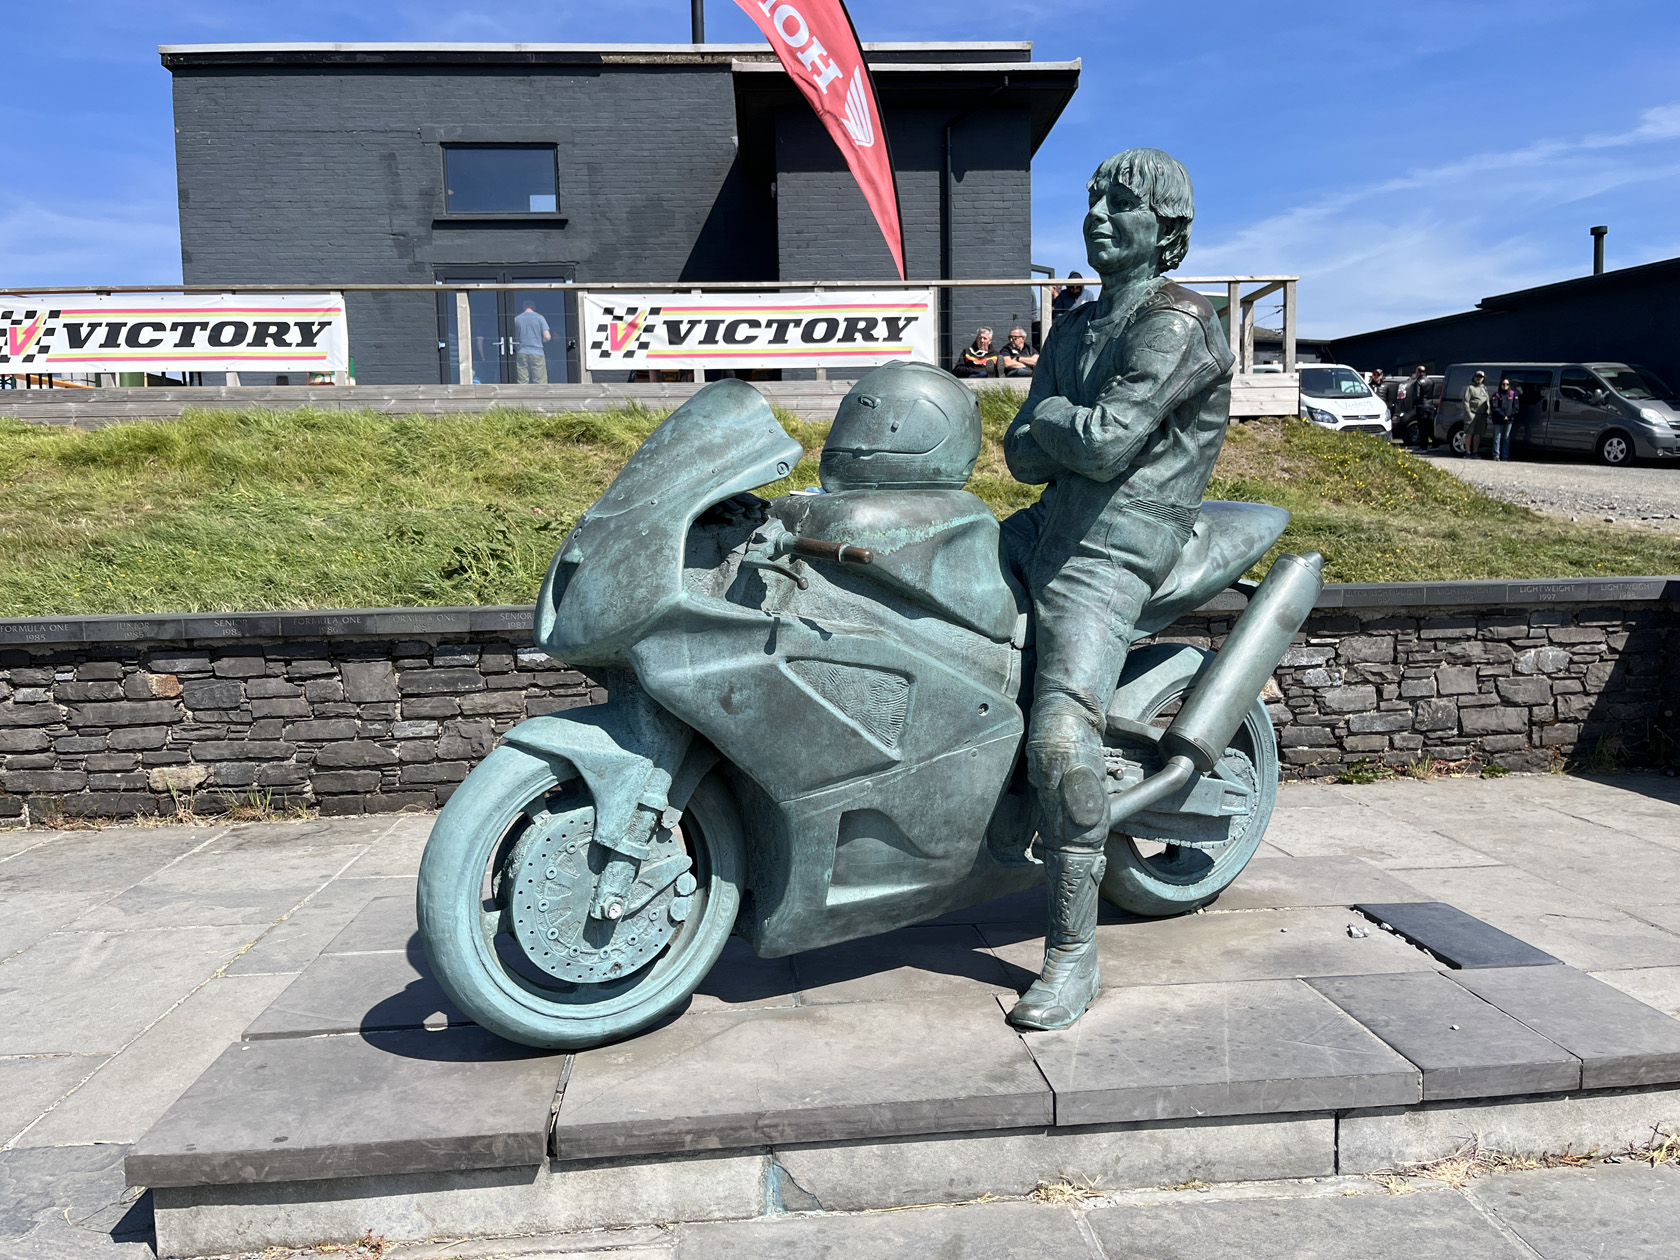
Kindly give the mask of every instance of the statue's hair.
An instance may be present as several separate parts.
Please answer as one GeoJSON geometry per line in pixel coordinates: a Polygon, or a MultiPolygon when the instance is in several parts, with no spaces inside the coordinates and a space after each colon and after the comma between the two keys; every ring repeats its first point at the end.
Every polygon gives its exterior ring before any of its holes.
{"type": "Polygon", "coordinates": [[[1179,266],[1187,253],[1191,225],[1194,215],[1193,189],[1190,178],[1182,165],[1163,151],[1151,148],[1137,148],[1118,153],[1101,163],[1087,184],[1089,192],[1106,196],[1116,182],[1131,190],[1155,215],[1159,225],[1160,269],[1168,272],[1179,266]]]}

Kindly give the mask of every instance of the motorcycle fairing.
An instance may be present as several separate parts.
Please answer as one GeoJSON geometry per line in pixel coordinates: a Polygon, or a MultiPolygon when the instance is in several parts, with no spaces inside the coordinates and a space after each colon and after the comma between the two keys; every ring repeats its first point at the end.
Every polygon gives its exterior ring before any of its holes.
{"type": "Polygon", "coordinates": [[[814,496],[791,496],[773,501],[771,510],[791,532],[821,540],[864,547],[873,551],[873,562],[857,572],[907,597],[942,617],[1001,643],[1014,636],[1021,608],[1001,572],[999,522],[980,499],[964,490],[893,490],[855,490],[814,496]]]}
{"type": "Polygon", "coordinates": [[[956,748],[999,738],[1018,739],[1023,726],[1020,710],[1007,697],[890,635],[862,626],[778,611],[769,613],[691,594],[679,608],[629,649],[641,686],[663,707],[695,728],[779,802],[899,766],[918,764],[956,748]]]}
{"type": "Polygon", "coordinates": [[[893,930],[1034,886],[1044,879],[1041,865],[1003,866],[994,860],[984,838],[988,820],[1019,749],[1018,732],[810,795],[781,805],[786,840],[758,861],[774,864],[764,885],[780,895],[755,895],[741,928],[761,957],[776,957],[893,930]]]}
{"type": "Polygon", "coordinates": [[[764,397],[744,381],[726,380],[707,385],[671,414],[635,452],[608,489],[582,517],[557,551],[536,602],[534,640],[542,650],[568,663],[587,666],[623,663],[627,648],[683,599],[682,566],[686,536],[695,518],[713,503],[784,477],[803,455],[803,448],[780,427],[764,397]]]}
{"type": "Polygon", "coordinates": [[[1195,529],[1177,564],[1140,614],[1136,628],[1136,638],[1158,633],[1229,587],[1258,562],[1284,533],[1291,516],[1286,510],[1271,505],[1211,500],[1203,502],[1195,529]]]}

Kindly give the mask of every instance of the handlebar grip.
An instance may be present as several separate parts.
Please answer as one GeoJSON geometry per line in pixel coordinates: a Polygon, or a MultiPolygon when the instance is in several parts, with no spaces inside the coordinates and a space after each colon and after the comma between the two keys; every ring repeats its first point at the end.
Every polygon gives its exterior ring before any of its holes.
{"type": "Polygon", "coordinates": [[[786,546],[789,553],[803,558],[828,560],[846,564],[867,565],[873,562],[873,552],[867,548],[815,539],[796,537],[786,546]]]}

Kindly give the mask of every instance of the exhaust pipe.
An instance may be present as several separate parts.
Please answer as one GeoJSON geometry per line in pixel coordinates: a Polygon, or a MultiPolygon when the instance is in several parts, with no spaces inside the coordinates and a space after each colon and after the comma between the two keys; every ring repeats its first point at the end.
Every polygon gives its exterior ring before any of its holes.
{"type": "Polygon", "coordinates": [[[1322,591],[1322,555],[1312,552],[1304,556],[1285,553],[1276,560],[1209,667],[1159,742],[1168,759],[1165,768],[1110,800],[1111,828],[1178,791],[1197,776],[1213,771],[1250,708],[1281,661],[1322,591]]]}

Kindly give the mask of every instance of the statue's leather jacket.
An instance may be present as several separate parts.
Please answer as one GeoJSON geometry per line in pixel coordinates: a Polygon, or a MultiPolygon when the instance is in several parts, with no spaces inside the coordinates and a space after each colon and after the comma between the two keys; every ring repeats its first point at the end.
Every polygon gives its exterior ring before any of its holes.
{"type": "Polygon", "coordinates": [[[1203,295],[1166,281],[1128,315],[1098,321],[1098,302],[1077,307],[1054,329],[1045,346],[1028,397],[1006,435],[1005,456],[1013,476],[1026,483],[1053,482],[1043,498],[1065,527],[1109,517],[1117,511],[1158,518],[1184,537],[1192,527],[1226,431],[1233,358],[1214,309],[1203,295]]]}

